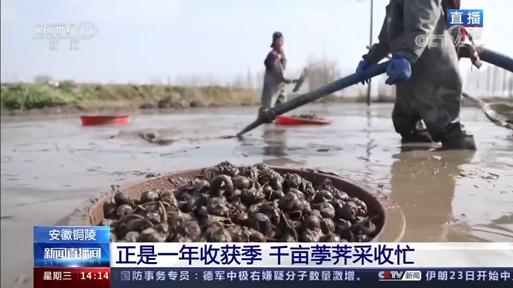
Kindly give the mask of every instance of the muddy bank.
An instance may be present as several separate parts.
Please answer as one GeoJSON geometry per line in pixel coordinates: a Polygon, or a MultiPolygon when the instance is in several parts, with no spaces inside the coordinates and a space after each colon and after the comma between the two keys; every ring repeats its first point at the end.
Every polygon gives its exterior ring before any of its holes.
{"type": "Polygon", "coordinates": [[[31,287],[32,263],[32,225],[58,224],[91,197],[109,191],[111,184],[125,184],[140,180],[150,173],[162,173],[208,166],[227,160],[235,164],[245,165],[259,163],[292,167],[309,167],[337,173],[397,201],[405,213],[406,221],[405,241],[513,241],[513,136],[510,130],[495,126],[477,108],[463,108],[462,117],[467,129],[474,134],[479,150],[475,152],[438,152],[429,150],[425,147],[409,151],[401,149],[399,138],[394,132],[390,118],[392,105],[380,104],[369,107],[355,104],[315,104],[293,113],[312,113],[332,119],[333,125],[318,127],[283,127],[267,125],[254,130],[242,140],[222,138],[234,134],[254,119],[257,107],[229,108],[200,108],[170,113],[166,110],[132,114],[132,124],[127,126],[81,127],[78,115],[63,115],[2,118],[1,135],[2,140],[1,161],[2,287],[31,287]],[[149,142],[141,137],[140,133],[152,133],[170,142],[164,145],[149,142]]]}
{"type": "MultiPolygon", "coordinates": [[[[260,102],[260,90],[236,87],[222,86],[204,86],[200,87],[188,86],[148,85],[114,84],[76,84],[70,81],[63,81],[57,84],[1,84],[1,90],[0,105],[2,117],[7,116],[60,115],[83,113],[119,113],[140,111],[150,110],[146,113],[159,113],[154,110],[165,110],[165,113],[200,108],[257,106],[260,102]]],[[[339,94],[328,96],[319,100],[319,103],[366,103],[366,95],[351,95],[339,94]]],[[[381,94],[372,96],[372,103],[392,103],[396,97],[386,94],[381,94]]],[[[473,102],[464,98],[463,106],[477,106],[473,102]]],[[[488,102],[509,101],[511,99],[488,98],[488,102]]],[[[291,99],[299,94],[291,94],[287,97],[291,99]]]]}
{"type": "Polygon", "coordinates": [[[69,113],[81,111],[94,111],[104,109],[134,109],[169,108],[182,109],[192,107],[214,107],[245,106],[258,104],[260,94],[257,90],[234,87],[211,86],[197,87],[157,85],[103,84],[75,84],[69,81],[64,81],[55,85],[45,84],[1,84],[1,106],[4,114],[19,114],[25,111],[35,111],[43,113],[69,113]]]}

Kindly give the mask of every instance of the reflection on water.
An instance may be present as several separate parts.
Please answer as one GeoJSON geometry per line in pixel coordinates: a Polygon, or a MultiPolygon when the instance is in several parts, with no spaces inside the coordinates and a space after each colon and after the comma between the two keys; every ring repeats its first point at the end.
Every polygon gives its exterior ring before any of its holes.
{"type": "Polygon", "coordinates": [[[263,149],[263,155],[268,156],[274,156],[279,157],[286,156],[287,140],[287,130],[278,128],[270,125],[266,125],[263,129],[262,136],[262,140],[264,144],[263,149]]]}
{"type": "Polygon", "coordinates": [[[289,131],[287,129],[273,125],[265,125],[262,130],[262,136],[261,140],[262,144],[262,155],[270,157],[264,159],[262,162],[268,165],[280,166],[293,165],[297,166],[304,165],[305,161],[301,161],[295,160],[287,156],[291,153],[291,148],[287,144],[289,131]]]}
{"type": "Polygon", "coordinates": [[[452,203],[455,191],[456,182],[460,166],[471,162],[475,152],[469,151],[435,152],[425,151],[411,151],[394,155],[395,160],[391,168],[391,197],[397,201],[405,214],[407,225],[404,241],[408,241],[422,239],[422,241],[448,241],[447,228],[453,217],[452,203]]]}

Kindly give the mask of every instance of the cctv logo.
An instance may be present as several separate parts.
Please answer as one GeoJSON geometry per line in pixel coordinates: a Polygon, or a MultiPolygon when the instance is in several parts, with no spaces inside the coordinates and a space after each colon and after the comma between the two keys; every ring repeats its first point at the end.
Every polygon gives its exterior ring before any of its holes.
{"type": "Polygon", "coordinates": [[[90,22],[80,22],[82,23],[75,24],[59,23],[41,24],[35,25],[33,29],[34,31],[34,38],[43,39],[91,39],[95,37],[98,33],[98,27],[94,23],[90,22]]]}
{"type": "Polygon", "coordinates": [[[421,281],[422,275],[421,271],[393,271],[387,270],[385,271],[380,271],[378,275],[379,279],[379,281],[421,281]]]}

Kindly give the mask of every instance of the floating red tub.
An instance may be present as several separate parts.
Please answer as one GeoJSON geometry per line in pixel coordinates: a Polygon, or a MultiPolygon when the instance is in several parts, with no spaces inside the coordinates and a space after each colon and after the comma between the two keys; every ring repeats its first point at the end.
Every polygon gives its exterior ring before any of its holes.
{"type": "Polygon", "coordinates": [[[331,120],[320,118],[306,118],[295,116],[280,115],[276,117],[276,124],[281,125],[326,125],[331,124],[331,120]]]}
{"type": "Polygon", "coordinates": [[[130,119],[128,115],[97,115],[93,116],[81,116],[81,121],[83,126],[102,125],[123,125],[128,124],[130,123],[130,119]]]}

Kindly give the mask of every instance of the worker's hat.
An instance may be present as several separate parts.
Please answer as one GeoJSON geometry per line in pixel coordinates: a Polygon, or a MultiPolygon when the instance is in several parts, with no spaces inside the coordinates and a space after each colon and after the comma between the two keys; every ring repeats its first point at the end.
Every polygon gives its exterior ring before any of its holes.
{"type": "Polygon", "coordinates": [[[274,32],[272,36],[272,40],[271,47],[273,47],[274,43],[277,39],[283,38],[283,34],[281,32],[277,31],[275,32],[274,32]]]}

